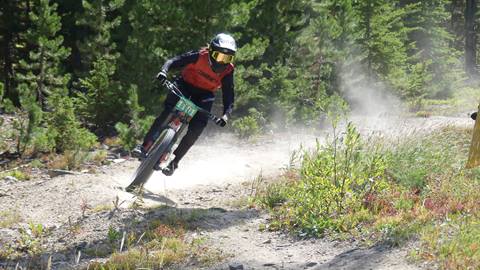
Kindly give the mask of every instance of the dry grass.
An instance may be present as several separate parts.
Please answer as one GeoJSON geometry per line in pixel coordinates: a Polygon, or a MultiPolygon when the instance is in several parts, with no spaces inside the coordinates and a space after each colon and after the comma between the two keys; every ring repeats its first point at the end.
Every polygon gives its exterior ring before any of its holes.
{"type": "Polygon", "coordinates": [[[3,211],[0,211],[0,228],[7,228],[22,221],[22,219],[18,212],[7,210],[3,211]]]}
{"type": "MultiPolygon", "coordinates": [[[[208,265],[221,260],[220,253],[213,251],[205,245],[202,241],[197,239],[187,240],[187,232],[182,225],[170,225],[160,220],[152,221],[149,229],[141,234],[129,234],[126,241],[126,252],[117,252],[111,255],[109,259],[104,263],[95,262],[90,264],[86,269],[92,270],[109,269],[107,270],[134,269],[163,269],[166,267],[174,265],[181,265],[185,263],[191,258],[195,258],[201,265],[208,265]]],[[[177,224],[181,221],[176,221],[177,224]]]]}

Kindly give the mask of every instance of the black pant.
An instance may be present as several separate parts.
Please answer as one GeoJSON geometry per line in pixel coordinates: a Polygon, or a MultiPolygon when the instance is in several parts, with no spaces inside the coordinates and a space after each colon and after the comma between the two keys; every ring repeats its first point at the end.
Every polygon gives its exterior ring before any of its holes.
{"type": "MultiPolygon", "coordinates": [[[[187,133],[182,139],[178,147],[174,152],[175,157],[174,161],[178,163],[198,138],[208,123],[208,116],[204,113],[198,112],[191,120],[189,124],[187,133]]],[[[165,100],[163,112],[157,117],[144,139],[143,146],[147,151],[154,141],[160,134],[162,128],[167,118],[179,99],[177,96],[170,92],[169,93],[165,100]]],[[[200,107],[210,112],[215,98],[214,94],[212,92],[203,90],[192,86],[180,79],[181,80],[177,80],[177,85],[181,92],[195,104],[200,107]]]]}

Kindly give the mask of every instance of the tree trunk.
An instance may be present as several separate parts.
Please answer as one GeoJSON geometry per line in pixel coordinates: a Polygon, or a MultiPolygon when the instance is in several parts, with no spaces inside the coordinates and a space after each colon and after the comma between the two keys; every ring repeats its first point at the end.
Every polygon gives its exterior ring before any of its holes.
{"type": "MultiPolygon", "coordinates": [[[[469,168],[473,168],[479,166],[480,166],[480,116],[477,116],[475,123],[474,131],[472,141],[470,148],[469,156],[468,161],[466,167],[469,168]]],[[[480,109],[480,104],[479,106],[479,111],[480,109]]]]}
{"type": "Polygon", "coordinates": [[[449,31],[453,34],[454,38],[450,42],[450,46],[459,50],[465,50],[465,36],[464,38],[465,30],[465,0],[452,0],[450,7],[450,24],[449,31]]]}
{"type": "Polygon", "coordinates": [[[472,75],[476,75],[476,43],[475,22],[475,15],[477,7],[476,4],[476,0],[467,0],[465,10],[465,66],[467,74],[472,75]]]}

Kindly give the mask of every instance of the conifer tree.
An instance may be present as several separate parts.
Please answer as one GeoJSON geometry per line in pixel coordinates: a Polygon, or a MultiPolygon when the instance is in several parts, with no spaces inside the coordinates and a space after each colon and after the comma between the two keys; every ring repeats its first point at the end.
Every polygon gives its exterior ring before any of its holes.
{"type": "Polygon", "coordinates": [[[113,15],[124,3],[124,0],[82,0],[83,12],[78,17],[76,24],[87,29],[86,31],[90,34],[85,35],[84,39],[79,41],[78,46],[80,50],[82,61],[86,71],[92,70],[94,62],[102,58],[111,61],[113,67],[119,56],[118,52],[115,52],[116,46],[111,37],[112,33],[120,24],[121,17],[113,15]]]}
{"type": "Polygon", "coordinates": [[[459,80],[464,76],[463,68],[459,60],[461,53],[452,44],[454,40],[454,35],[447,30],[451,19],[451,15],[448,11],[449,0],[426,0],[424,1],[414,0],[415,9],[405,20],[405,24],[409,27],[413,28],[409,35],[409,39],[415,44],[410,53],[412,56],[411,62],[421,65],[427,79],[423,81],[422,89],[416,92],[421,92],[423,96],[434,97],[446,97],[451,94],[459,80]]]}
{"type": "Polygon", "coordinates": [[[68,95],[67,84],[70,76],[62,72],[61,63],[69,55],[69,50],[62,46],[63,38],[57,34],[61,26],[60,18],[56,13],[57,4],[50,4],[50,0],[39,0],[31,11],[30,16],[33,25],[27,33],[29,46],[33,48],[28,59],[21,61],[18,75],[20,100],[25,117],[20,117],[15,124],[18,134],[17,152],[22,154],[30,149],[33,154],[38,151],[48,152],[54,149],[61,152],[70,148],[87,148],[93,144],[94,140],[87,130],[80,128],[80,124],[76,118],[72,100],[68,95]]]}
{"type": "Polygon", "coordinates": [[[30,28],[27,34],[29,45],[35,49],[30,51],[28,59],[20,61],[17,78],[20,83],[27,85],[28,91],[33,91],[39,105],[42,109],[46,109],[46,100],[49,95],[56,91],[65,88],[70,76],[63,74],[61,63],[69,56],[69,50],[62,45],[63,41],[63,37],[56,34],[61,28],[61,19],[56,13],[57,4],[50,5],[50,0],[40,0],[30,13],[30,17],[33,27],[30,28]]]}
{"type": "Polygon", "coordinates": [[[46,129],[41,126],[44,114],[37,102],[35,92],[31,91],[27,84],[22,84],[18,87],[20,98],[20,102],[22,106],[22,110],[20,112],[19,117],[14,120],[13,125],[17,133],[16,136],[16,151],[21,156],[32,146],[42,144],[42,147],[36,147],[49,152],[53,147],[51,141],[52,137],[47,136],[46,129]]]}
{"type": "Polygon", "coordinates": [[[409,30],[403,23],[403,19],[408,11],[408,7],[397,7],[396,1],[390,0],[385,1],[375,0],[358,1],[356,8],[359,22],[357,30],[363,35],[357,40],[361,47],[361,60],[366,67],[369,74],[372,79],[385,81],[400,91],[407,88],[407,72],[408,68],[407,63],[408,58],[407,49],[409,45],[407,39],[407,34],[409,30]]]}
{"type": "Polygon", "coordinates": [[[28,57],[25,34],[30,26],[29,14],[32,7],[30,1],[3,1],[0,5],[0,80],[3,81],[5,89],[5,98],[8,99],[4,102],[11,103],[12,101],[18,106],[18,94],[16,90],[15,68],[20,60],[28,57]]]}
{"type": "Polygon", "coordinates": [[[62,46],[63,38],[57,34],[61,26],[60,18],[55,11],[58,5],[54,4],[51,5],[49,0],[39,0],[29,14],[32,26],[27,33],[28,45],[33,48],[30,52],[28,59],[20,61],[17,75],[17,79],[20,83],[18,87],[20,98],[20,104],[25,112],[26,116],[17,120],[15,126],[18,132],[17,142],[17,152],[22,155],[29,146],[35,146],[36,150],[47,151],[53,149],[52,137],[46,132],[46,128],[41,126],[45,112],[41,110],[48,108],[54,111],[57,104],[47,104],[47,97],[55,93],[64,91],[70,76],[62,74],[60,63],[69,55],[69,50],[62,46]]]}
{"type": "Polygon", "coordinates": [[[119,81],[115,80],[114,76],[119,55],[115,50],[116,46],[111,37],[111,31],[120,24],[120,17],[116,16],[112,20],[108,15],[122,6],[124,2],[123,0],[114,0],[110,1],[100,0],[84,0],[83,4],[85,12],[83,18],[76,23],[87,26],[94,33],[83,42],[81,47],[82,55],[85,55],[85,61],[90,70],[87,76],[80,80],[81,87],[85,89],[85,93],[79,95],[78,103],[79,109],[84,121],[98,130],[99,132],[104,130],[107,126],[112,126],[123,118],[128,110],[126,103],[128,99],[128,92],[123,89],[119,81]]]}

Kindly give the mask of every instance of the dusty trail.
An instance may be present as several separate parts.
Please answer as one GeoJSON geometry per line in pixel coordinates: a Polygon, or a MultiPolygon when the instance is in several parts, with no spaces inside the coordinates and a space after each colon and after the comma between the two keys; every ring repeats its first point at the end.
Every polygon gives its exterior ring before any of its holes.
{"type": "MultiPolygon", "coordinates": [[[[279,174],[281,169],[288,165],[292,151],[298,149],[300,144],[308,147],[315,144],[315,138],[325,136],[320,134],[309,134],[271,135],[249,144],[234,142],[231,137],[205,139],[193,148],[182,162],[174,177],[167,178],[158,173],[154,174],[146,186],[147,192],[144,198],[146,206],[167,204],[183,211],[202,210],[205,214],[200,223],[198,233],[206,237],[213,246],[229,256],[225,262],[213,269],[229,269],[229,263],[239,263],[248,269],[420,269],[406,261],[406,250],[391,250],[380,247],[360,250],[357,243],[338,243],[325,240],[299,241],[277,233],[258,231],[259,224],[266,222],[267,217],[264,213],[239,207],[239,203],[252,192],[250,181],[260,174],[273,176],[279,174]]],[[[21,222],[6,229],[0,229],[0,251],[8,242],[19,238],[18,228],[28,226],[29,222],[43,224],[51,233],[44,246],[53,256],[53,269],[75,269],[73,261],[78,251],[103,241],[110,225],[128,229],[132,228],[131,220],[137,220],[136,228],[144,226],[153,218],[163,216],[164,212],[150,209],[134,210],[128,208],[134,200],[131,194],[122,191],[121,187],[126,186],[138,162],[131,160],[100,169],[97,174],[66,175],[48,179],[37,179],[26,182],[16,182],[0,181],[0,209],[17,212],[21,217],[21,222]],[[118,196],[119,210],[103,211],[98,209],[111,207],[118,196]],[[72,225],[80,229],[79,233],[71,234],[72,225]]],[[[472,122],[466,118],[433,117],[428,119],[370,118],[353,118],[362,133],[375,133],[393,137],[407,133],[428,131],[446,125],[470,126],[472,122]]]]}

